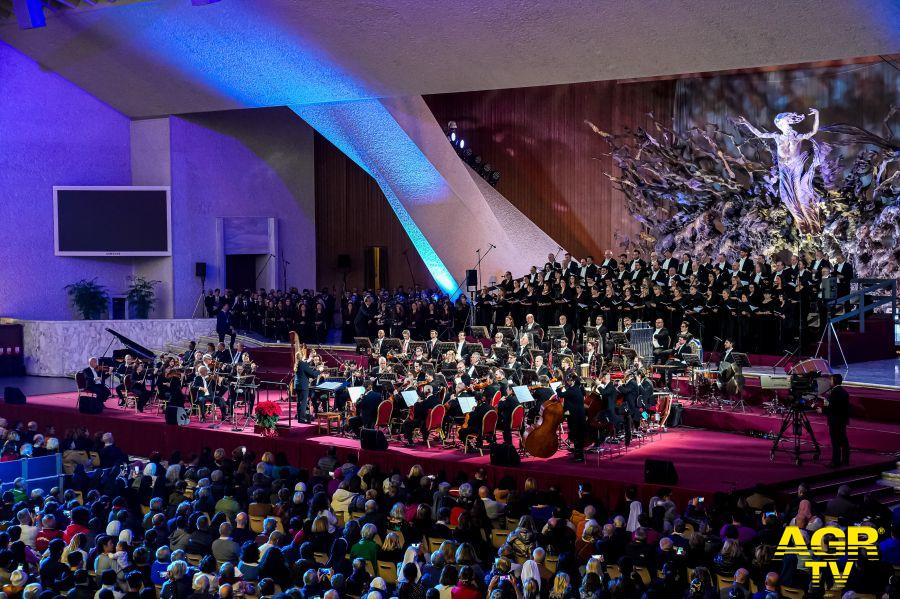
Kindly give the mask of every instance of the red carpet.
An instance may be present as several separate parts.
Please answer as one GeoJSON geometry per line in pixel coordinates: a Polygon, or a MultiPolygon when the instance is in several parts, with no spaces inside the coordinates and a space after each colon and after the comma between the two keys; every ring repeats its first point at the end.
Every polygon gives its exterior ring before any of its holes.
{"type": "MultiPolygon", "coordinates": [[[[341,457],[351,452],[359,454],[360,463],[372,462],[387,470],[396,468],[402,471],[417,463],[434,472],[444,471],[450,476],[482,466],[486,467],[492,480],[508,475],[520,482],[531,475],[543,485],[556,484],[565,492],[574,492],[579,482],[591,481],[600,497],[617,498],[624,485],[639,485],[642,495],[650,496],[657,486],[643,484],[643,464],[647,458],[673,460],[680,478],[675,494],[680,498],[750,487],[757,483],[781,483],[824,472],[828,455],[826,447],[821,461],[798,468],[787,455],[779,454],[773,464],[769,459],[771,441],[715,430],[674,429],[641,446],[633,446],[623,455],[599,458],[591,453],[586,464],[572,464],[563,451],[548,460],[526,458],[519,468],[491,467],[488,456],[464,455],[459,450],[419,447],[408,449],[394,445],[386,452],[361,451],[357,440],[319,434],[315,426],[295,424],[275,439],[259,437],[249,428],[242,432],[232,432],[229,428],[209,429],[206,425],[194,424],[184,427],[166,425],[161,416],[110,407],[101,415],[80,414],[75,407],[73,393],[29,397],[25,406],[0,404],[0,415],[10,420],[36,420],[41,427],[53,425],[61,437],[68,428],[84,426],[93,431],[111,431],[124,451],[137,455],[146,455],[151,448],[168,454],[177,449],[186,454],[198,452],[203,446],[231,448],[242,444],[255,451],[283,451],[294,464],[311,467],[329,446],[336,446],[341,457]]],[[[702,413],[710,410],[688,409],[689,423],[705,417],[723,421],[724,425],[739,430],[742,414],[702,413]]],[[[855,453],[855,466],[885,461],[882,455],[855,453]]],[[[827,445],[827,434],[819,440],[827,445]]]]}

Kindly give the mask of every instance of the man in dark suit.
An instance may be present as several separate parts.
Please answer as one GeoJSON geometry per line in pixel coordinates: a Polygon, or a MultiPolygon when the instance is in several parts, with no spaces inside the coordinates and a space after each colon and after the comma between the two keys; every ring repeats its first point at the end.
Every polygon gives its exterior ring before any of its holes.
{"type": "Polygon", "coordinates": [[[426,354],[433,359],[438,358],[437,345],[439,342],[438,335],[438,331],[432,329],[429,334],[430,336],[429,340],[426,343],[426,354]]]}
{"type": "Polygon", "coordinates": [[[837,278],[837,296],[840,297],[849,294],[851,289],[851,281],[854,276],[853,267],[847,262],[842,254],[838,253],[835,258],[835,263],[831,273],[837,278]]]}
{"type": "Polygon", "coordinates": [[[354,328],[357,337],[368,337],[370,327],[374,320],[375,314],[378,312],[374,306],[374,301],[371,296],[366,295],[358,311],[354,320],[354,328]]]}
{"type": "Polygon", "coordinates": [[[848,466],[850,449],[847,433],[847,426],[849,422],[849,396],[842,384],[844,378],[839,374],[833,374],[832,379],[833,386],[829,393],[829,397],[825,400],[823,411],[827,417],[829,432],[832,448],[832,454],[831,467],[848,466]]]}
{"type": "Polygon", "coordinates": [[[519,402],[515,395],[512,386],[507,386],[505,396],[500,401],[497,406],[498,416],[498,422],[497,426],[502,434],[504,443],[508,444],[512,444],[512,433],[511,424],[512,414],[515,408],[519,406],[519,402]]]}
{"type": "Polygon", "coordinates": [[[358,436],[361,428],[373,428],[377,420],[377,416],[378,408],[382,400],[382,396],[380,392],[373,390],[373,382],[371,378],[366,381],[366,392],[358,401],[356,407],[356,415],[352,417],[348,420],[348,427],[352,432],[358,436]]]}
{"type": "Polygon", "coordinates": [[[639,396],[640,391],[632,373],[627,373],[624,382],[620,384],[617,391],[623,398],[623,420],[625,436],[625,444],[629,445],[631,440],[632,432],[632,427],[636,418],[639,421],[640,416],[638,408],[639,396]]]}
{"type": "Polygon", "coordinates": [[[216,315],[216,331],[219,338],[219,342],[224,342],[226,335],[229,336],[229,347],[233,348],[235,341],[236,334],[231,322],[230,308],[229,304],[224,304],[221,309],[216,315]]]}
{"type": "Polygon", "coordinates": [[[92,357],[89,361],[89,366],[81,371],[85,380],[85,390],[94,393],[100,402],[104,402],[110,397],[111,393],[110,389],[106,386],[105,381],[107,374],[105,370],[100,369],[98,358],[92,357]]]}
{"type": "Polygon", "coordinates": [[[584,440],[586,419],[584,405],[584,392],[579,379],[572,371],[565,375],[565,385],[557,390],[557,394],[563,402],[564,408],[567,414],[568,434],[573,450],[572,461],[577,462],[584,462],[584,440]]]}
{"type": "Polygon", "coordinates": [[[654,363],[664,363],[668,357],[671,344],[671,338],[669,333],[665,326],[662,318],[655,319],[655,328],[652,336],[652,340],[654,363]]]}
{"type": "Polygon", "coordinates": [[[295,392],[297,396],[297,417],[298,421],[308,423],[310,422],[308,415],[309,383],[311,378],[316,379],[319,373],[310,363],[304,360],[297,360],[294,382],[295,392]]]}
{"type": "Polygon", "coordinates": [[[413,439],[413,434],[416,429],[420,430],[424,433],[427,418],[429,411],[440,403],[438,395],[434,394],[433,389],[431,385],[424,385],[422,392],[423,396],[410,408],[411,412],[410,417],[402,423],[402,431],[406,439],[406,444],[408,448],[414,446],[413,439]]]}
{"type": "Polygon", "coordinates": [[[466,426],[461,427],[458,431],[458,438],[463,441],[470,435],[480,437],[482,432],[482,423],[484,415],[492,409],[482,392],[475,393],[476,405],[468,415],[466,426]]]}

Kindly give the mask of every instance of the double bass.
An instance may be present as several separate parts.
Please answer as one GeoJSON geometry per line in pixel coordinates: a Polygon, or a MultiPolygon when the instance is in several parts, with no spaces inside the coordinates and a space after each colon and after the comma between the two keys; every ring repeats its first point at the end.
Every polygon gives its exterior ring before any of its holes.
{"type": "Polygon", "coordinates": [[[540,458],[548,458],[554,455],[559,449],[559,442],[558,431],[564,416],[564,405],[558,396],[554,395],[544,403],[541,410],[540,421],[527,435],[524,440],[525,451],[532,456],[540,458]]]}

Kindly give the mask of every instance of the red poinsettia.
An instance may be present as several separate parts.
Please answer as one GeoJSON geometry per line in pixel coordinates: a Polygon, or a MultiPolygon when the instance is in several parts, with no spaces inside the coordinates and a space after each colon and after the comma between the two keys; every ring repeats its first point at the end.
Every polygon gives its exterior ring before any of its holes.
{"type": "Polygon", "coordinates": [[[258,425],[266,429],[270,429],[274,428],[282,412],[281,406],[277,403],[272,401],[264,401],[258,403],[255,408],[254,413],[255,420],[258,425]]]}

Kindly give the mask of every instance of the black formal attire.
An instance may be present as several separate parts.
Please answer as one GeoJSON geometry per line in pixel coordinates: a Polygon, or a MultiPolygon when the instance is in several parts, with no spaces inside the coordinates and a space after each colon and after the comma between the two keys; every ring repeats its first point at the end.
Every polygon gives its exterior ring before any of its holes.
{"type": "Polygon", "coordinates": [[[849,454],[850,450],[847,429],[849,421],[849,396],[843,385],[838,385],[830,390],[827,404],[824,409],[827,419],[832,449],[832,466],[844,466],[849,465],[849,454]]]}
{"type": "Polygon", "coordinates": [[[671,338],[667,328],[660,328],[662,329],[655,330],[652,336],[653,344],[653,354],[655,363],[663,363],[668,355],[671,344],[671,338]]]}
{"type": "Polygon", "coordinates": [[[567,420],[569,435],[569,440],[573,447],[574,458],[584,460],[584,451],[583,453],[586,418],[584,406],[584,390],[579,384],[571,387],[566,387],[565,390],[558,390],[558,395],[563,401],[564,407],[567,413],[567,420]]]}
{"type": "Polygon", "coordinates": [[[468,419],[467,426],[461,427],[458,431],[458,436],[461,441],[465,441],[466,437],[470,435],[481,437],[482,431],[482,423],[484,415],[492,409],[488,400],[483,400],[478,403],[468,415],[468,419]]]}
{"type": "Polygon", "coordinates": [[[624,409],[623,420],[626,445],[630,444],[633,424],[635,417],[639,420],[640,416],[638,406],[640,391],[635,380],[632,379],[618,387],[618,393],[622,395],[623,399],[623,411],[624,409]]]}
{"type": "Polygon", "coordinates": [[[374,305],[368,306],[364,303],[362,303],[359,308],[354,320],[354,328],[357,337],[365,337],[369,336],[369,329],[370,323],[374,318],[376,313],[376,309],[374,305]]]}
{"type": "Polygon", "coordinates": [[[204,379],[198,373],[192,382],[191,387],[196,390],[197,403],[200,405],[201,413],[201,420],[205,420],[206,414],[206,404],[210,403],[220,408],[222,420],[226,418],[226,410],[225,405],[218,393],[216,381],[214,376],[209,375],[205,381],[205,392],[204,389],[204,379]]]}
{"type": "Polygon", "coordinates": [[[413,434],[416,429],[420,429],[425,434],[424,428],[429,411],[440,403],[437,395],[433,394],[414,404],[410,409],[410,417],[404,421],[401,428],[408,444],[413,444],[413,434]]]}
{"type": "Polygon", "coordinates": [[[352,417],[348,420],[348,428],[358,436],[361,428],[373,428],[377,420],[377,416],[378,408],[382,400],[382,396],[380,392],[372,390],[364,394],[358,401],[356,407],[356,415],[352,417]]]}
{"type": "Polygon", "coordinates": [[[216,314],[216,332],[218,336],[219,342],[224,342],[226,336],[229,336],[229,347],[233,348],[235,341],[235,334],[233,326],[231,322],[231,317],[230,312],[221,311],[216,314]]]}
{"type": "Polygon", "coordinates": [[[511,424],[512,414],[515,408],[519,406],[519,402],[514,394],[509,394],[500,400],[497,406],[498,416],[498,421],[497,428],[502,432],[503,442],[508,444],[512,443],[512,433],[511,424]]]}
{"type": "Polygon", "coordinates": [[[309,386],[310,378],[316,379],[320,373],[307,362],[299,360],[295,371],[294,386],[297,397],[298,420],[304,421],[308,420],[308,413],[309,386]]]}
{"type": "Polygon", "coordinates": [[[94,393],[100,402],[104,402],[110,397],[111,393],[109,389],[105,384],[106,373],[102,371],[96,371],[89,367],[82,370],[85,380],[85,390],[94,393]]]}

